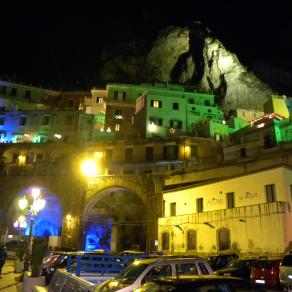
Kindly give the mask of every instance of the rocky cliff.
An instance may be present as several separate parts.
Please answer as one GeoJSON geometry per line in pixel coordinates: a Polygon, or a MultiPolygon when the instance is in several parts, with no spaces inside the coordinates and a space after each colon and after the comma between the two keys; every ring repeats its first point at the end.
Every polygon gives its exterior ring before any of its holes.
{"type": "Polygon", "coordinates": [[[132,42],[120,46],[103,53],[102,58],[102,65],[99,72],[99,79],[104,82],[169,82],[195,86],[199,90],[213,91],[216,95],[224,111],[227,112],[232,109],[241,108],[262,110],[264,103],[272,93],[272,89],[258,78],[255,74],[242,65],[235,54],[228,51],[220,41],[215,37],[211,31],[203,26],[199,22],[195,22],[189,27],[176,27],[172,26],[160,32],[155,40],[147,41],[140,41],[132,42]]]}

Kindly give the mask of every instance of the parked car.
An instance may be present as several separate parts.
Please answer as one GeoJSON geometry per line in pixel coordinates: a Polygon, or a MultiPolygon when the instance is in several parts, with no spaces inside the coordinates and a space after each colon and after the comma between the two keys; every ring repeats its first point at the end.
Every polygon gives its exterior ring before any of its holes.
{"type": "Polygon", "coordinates": [[[237,277],[242,278],[248,280],[250,280],[251,269],[256,259],[238,259],[229,263],[225,268],[219,269],[214,272],[216,275],[227,276],[237,277]]]}
{"type": "Polygon", "coordinates": [[[177,276],[189,274],[208,275],[214,272],[207,261],[198,257],[160,257],[151,257],[153,258],[140,259],[133,262],[121,273],[113,279],[104,282],[98,285],[94,290],[100,292],[105,291],[109,292],[114,291],[118,291],[122,292],[131,291],[139,287],[143,284],[165,276],[177,276]]]}
{"type": "Polygon", "coordinates": [[[216,276],[213,275],[209,276],[191,276],[169,277],[154,280],[153,282],[149,282],[143,285],[139,288],[133,291],[138,292],[143,292],[166,291],[170,292],[177,291],[189,292],[198,291],[214,291],[219,292],[234,291],[242,292],[249,291],[264,291],[262,288],[253,286],[250,282],[242,279],[230,277],[216,276]]]}
{"type": "Polygon", "coordinates": [[[234,253],[230,254],[214,254],[207,257],[207,259],[211,266],[214,271],[218,269],[220,269],[226,267],[230,262],[234,260],[239,259],[239,256],[234,253]]]}
{"type": "Polygon", "coordinates": [[[292,254],[287,254],[282,258],[279,269],[279,276],[280,284],[288,289],[292,289],[292,254]]]}
{"type": "Polygon", "coordinates": [[[281,260],[282,259],[258,259],[254,264],[251,270],[251,276],[250,278],[252,282],[253,283],[257,285],[267,286],[274,287],[278,285],[279,285],[279,267],[281,260]]]}

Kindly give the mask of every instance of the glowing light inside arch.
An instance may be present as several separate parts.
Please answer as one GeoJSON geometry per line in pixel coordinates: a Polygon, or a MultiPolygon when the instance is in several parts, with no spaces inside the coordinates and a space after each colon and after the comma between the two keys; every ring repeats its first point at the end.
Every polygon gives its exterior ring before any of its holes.
{"type": "Polygon", "coordinates": [[[107,252],[110,252],[111,239],[111,235],[112,225],[111,221],[107,221],[109,222],[102,222],[104,223],[96,222],[89,222],[86,229],[85,234],[85,251],[91,251],[97,249],[103,249],[107,252]]]}

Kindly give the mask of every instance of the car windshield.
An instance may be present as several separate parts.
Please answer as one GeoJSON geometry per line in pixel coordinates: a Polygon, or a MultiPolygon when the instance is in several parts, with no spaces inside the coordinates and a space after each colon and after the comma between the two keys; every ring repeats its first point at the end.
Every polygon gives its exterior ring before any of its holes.
{"type": "Polygon", "coordinates": [[[229,263],[228,268],[244,268],[246,264],[246,263],[245,261],[235,260],[236,261],[231,261],[233,262],[229,263]]]}
{"type": "Polygon", "coordinates": [[[127,267],[126,267],[124,271],[117,276],[116,277],[115,279],[120,281],[123,282],[134,282],[145,269],[147,268],[148,264],[139,263],[139,261],[135,261],[137,262],[134,262],[127,267]]]}

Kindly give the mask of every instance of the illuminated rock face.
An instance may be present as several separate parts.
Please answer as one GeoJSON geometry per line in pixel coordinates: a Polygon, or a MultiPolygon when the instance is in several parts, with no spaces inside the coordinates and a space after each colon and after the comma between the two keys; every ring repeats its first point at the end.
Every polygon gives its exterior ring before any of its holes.
{"type": "Polygon", "coordinates": [[[251,72],[240,63],[236,55],[226,50],[222,43],[213,36],[212,32],[205,28],[199,23],[195,23],[190,27],[176,27],[172,26],[160,32],[156,39],[151,42],[137,42],[128,44],[107,52],[103,56],[103,64],[100,70],[100,75],[99,80],[106,82],[170,82],[195,86],[199,90],[212,90],[222,101],[223,108],[226,112],[231,109],[241,108],[262,110],[264,103],[272,93],[272,90],[251,72]]]}

